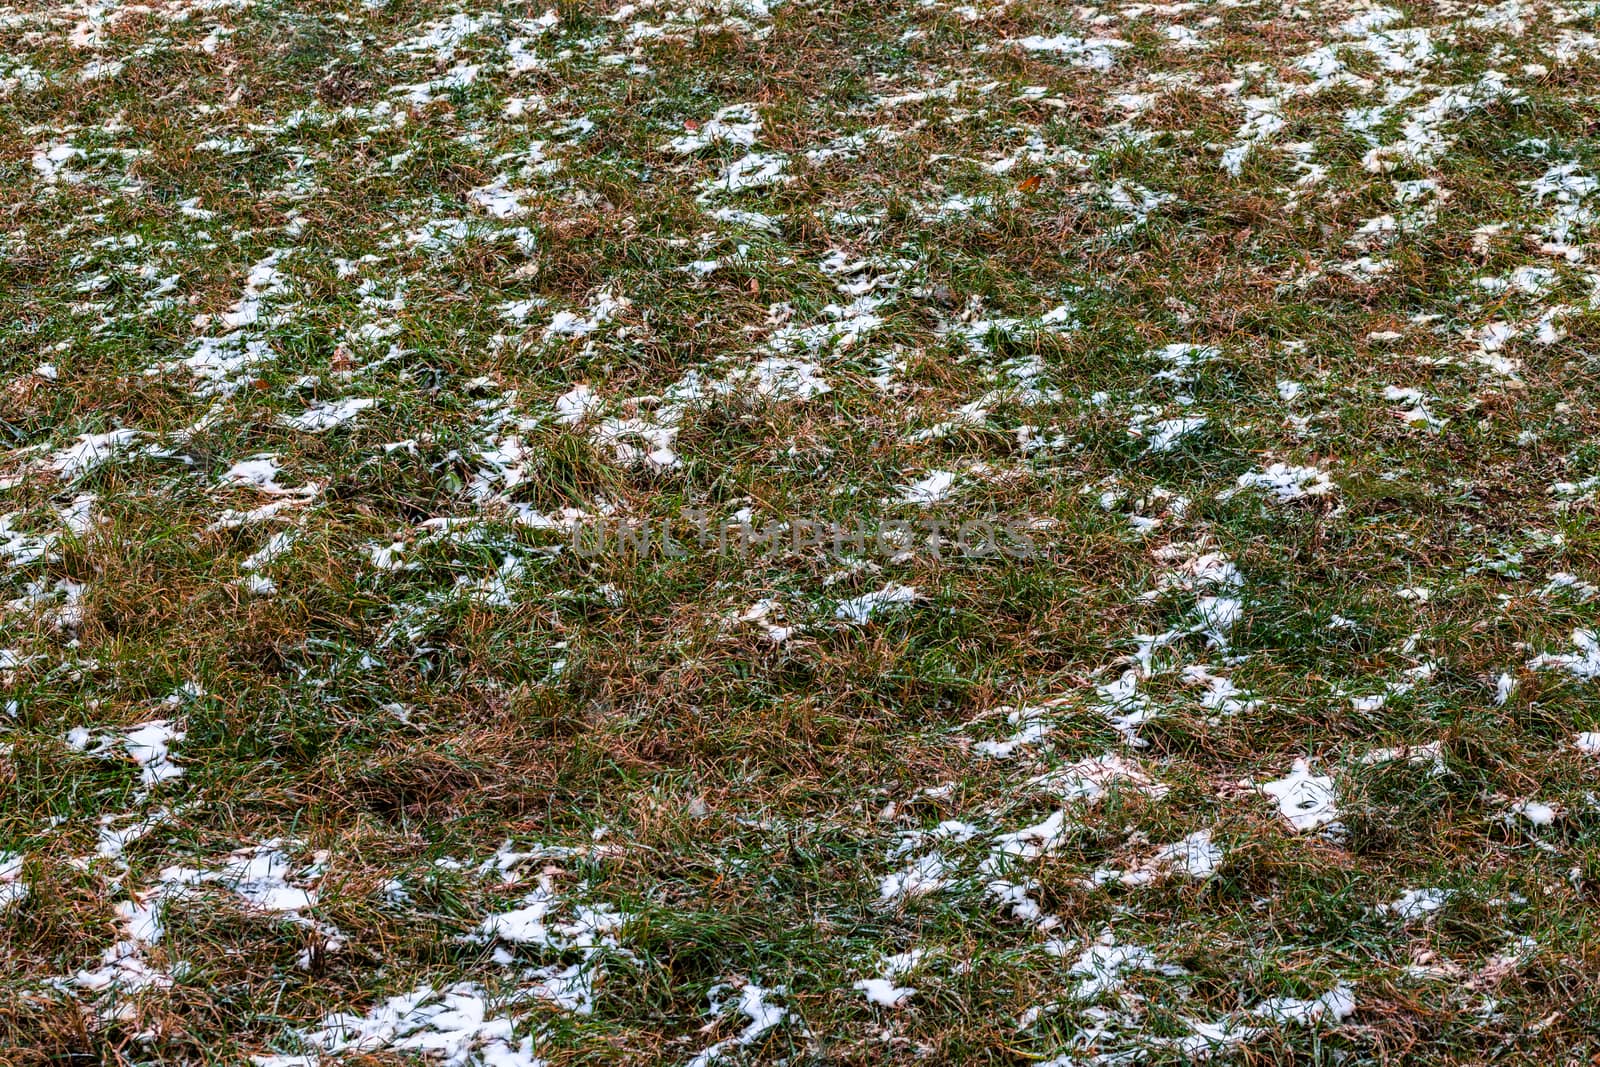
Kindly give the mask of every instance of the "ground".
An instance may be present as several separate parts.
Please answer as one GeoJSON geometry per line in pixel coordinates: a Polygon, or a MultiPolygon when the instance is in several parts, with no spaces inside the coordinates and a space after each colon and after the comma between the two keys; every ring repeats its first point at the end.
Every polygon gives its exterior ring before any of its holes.
{"type": "Polygon", "coordinates": [[[1591,1063],[1600,1030],[1600,698],[1600,413],[1600,3],[1559,0],[1383,5],[1236,0],[1084,6],[1004,0],[567,0],[554,8],[479,0],[11,0],[0,29],[0,1062],[143,1064],[676,1064],[1591,1063]]]}

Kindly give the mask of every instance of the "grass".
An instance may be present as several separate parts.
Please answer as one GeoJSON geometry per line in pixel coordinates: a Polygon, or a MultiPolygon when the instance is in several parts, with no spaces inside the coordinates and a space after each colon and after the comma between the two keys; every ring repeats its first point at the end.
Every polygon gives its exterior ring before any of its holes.
{"type": "Polygon", "coordinates": [[[1594,11],[1562,0],[1526,8],[1197,7],[722,2],[534,6],[261,2],[13,6],[0,13],[0,465],[0,1063],[592,1063],[1579,1063],[1594,1055],[1598,806],[1592,788],[1600,699],[1573,633],[1595,627],[1596,366],[1594,11]],[[980,556],[925,544],[925,520],[1031,522],[1032,554],[980,556]],[[1333,803],[1328,822],[1298,831],[1264,790],[1301,759],[1333,803]],[[629,521],[670,527],[689,550],[575,551],[573,531],[629,521]],[[797,543],[782,522],[909,530],[924,543],[797,543]],[[755,106],[754,142],[668,149],[736,103],[755,106]],[[1241,484],[1278,463],[1327,475],[1327,491],[1288,500],[1241,484]],[[693,534],[698,522],[776,535],[757,551],[710,551],[693,534]],[[1200,877],[1154,857],[1200,833],[1219,855],[1200,877]],[[372,403],[320,432],[289,421],[352,399],[372,403]],[[851,600],[903,586],[915,595],[851,621],[851,600]],[[755,152],[772,181],[729,191],[726,175],[755,152]],[[907,491],[943,471],[950,495],[923,505],[907,491]],[[165,762],[129,733],[164,721],[165,762]],[[880,977],[896,992],[876,1003],[856,983],[880,977]],[[808,396],[774,361],[824,383],[808,396]]]}

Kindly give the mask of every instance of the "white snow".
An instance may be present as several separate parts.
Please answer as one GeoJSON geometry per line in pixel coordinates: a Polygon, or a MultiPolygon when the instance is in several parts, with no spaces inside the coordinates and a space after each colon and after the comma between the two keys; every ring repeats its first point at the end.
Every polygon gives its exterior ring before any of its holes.
{"type": "Polygon", "coordinates": [[[27,898],[29,894],[29,887],[22,877],[25,857],[20,853],[0,851],[0,917],[4,915],[27,898]]]}
{"type": "Polygon", "coordinates": [[[1275,462],[1262,470],[1249,472],[1239,477],[1237,484],[1239,489],[1258,488],[1267,491],[1279,502],[1290,502],[1310,497],[1317,497],[1329,494],[1334,490],[1334,485],[1325,471],[1311,467],[1298,467],[1275,462]]]}
{"type": "Polygon", "coordinates": [[[789,1016],[788,1010],[771,1002],[769,998],[784,993],[781,988],[766,989],[754,983],[746,983],[741,989],[736,1009],[749,1021],[736,1036],[715,1043],[687,1061],[686,1067],[711,1067],[715,1064],[727,1061],[736,1049],[752,1047],[771,1030],[786,1021],[789,1016]]]}
{"type": "Polygon", "coordinates": [[[1336,804],[1336,794],[1332,777],[1313,775],[1306,760],[1295,759],[1289,776],[1259,785],[1260,791],[1276,800],[1283,816],[1293,829],[1301,832],[1313,829],[1336,820],[1339,814],[1336,804]]]}
{"type": "Polygon", "coordinates": [[[370,398],[348,398],[313,405],[300,415],[285,416],[280,419],[283,425],[306,433],[318,433],[347,424],[356,418],[360,412],[373,408],[377,402],[370,398]]]}
{"type": "Polygon", "coordinates": [[[921,598],[913,587],[891,583],[879,590],[837,603],[834,616],[841,620],[861,624],[869,621],[884,609],[909,604],[921,598]]]}
{"type": "Polygon", "coordinates": [[[954,472],[939,470],[931,470],[922,478],[904,487],[901,492],[899,499],[903,502],[929,506],[945,499],[950,495],[958,476],[954,472]]]}
{"type": "Polygon", "coordinates": [[[904,1006],[916,992],[914,988],[895,985],[891,979],[881,978],[860,979],[853,983],[853,988],[863,993],[868,1002],[877,1006],[888,1008],[896,1008],[904,1006]]]}
{"type": "Polygon", "coordinates": [[[1436,888],[1406,890],[1398,899],[1391,903],[1380,906],[1380,911],[1393,915],[1403,922],[1424,917],[1444,907],[1453,895],[1450,891],[1436,888]]]}

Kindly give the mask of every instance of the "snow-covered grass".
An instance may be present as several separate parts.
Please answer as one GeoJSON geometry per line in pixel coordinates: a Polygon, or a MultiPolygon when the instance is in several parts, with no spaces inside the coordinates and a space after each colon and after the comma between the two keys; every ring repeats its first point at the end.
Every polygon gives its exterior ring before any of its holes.
{"type": "Polygon", "coordinates": [[[1119,4],[666,0],[538,5],[398,0],[19,1],[0,7],[0,998],[0,1062],[719,1065],[723,1063],[1580,1063],[1592,1053],[1600,843],[1600,295],[1599,8],[1574,0],[1439,5],[1119,4]]]}

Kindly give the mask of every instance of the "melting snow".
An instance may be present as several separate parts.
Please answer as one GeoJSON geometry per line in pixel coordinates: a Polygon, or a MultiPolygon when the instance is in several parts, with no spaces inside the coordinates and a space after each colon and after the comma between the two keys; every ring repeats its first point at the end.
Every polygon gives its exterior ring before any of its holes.
{"type": "Polygon", "coordinates": [[[868,622],[883,609],[908,604],[920,598],[915,588],[890,583],[882,589],[854,598],[840,602],[835,609],[835,618],[861,624],[868,622]]]}
{"type": "Polygon", "coordinates": [[[1308,831],[1338,819],[1335,788],[1331,777],[1312,775],[1307,760],[1297,758],[1288,777],[1259,785],[1260,791],[1277,800],[1282,815],[1296,831],[1308,831]]]}
{"type": "Polygon", "coordinates": [[[375,407],[376,401],[369,398],[352,398],[313,405],[300,415],[282,417],[280,421],[290,428],[310,433],[319,433],[352,422],[360,412],[375,407]]]}

